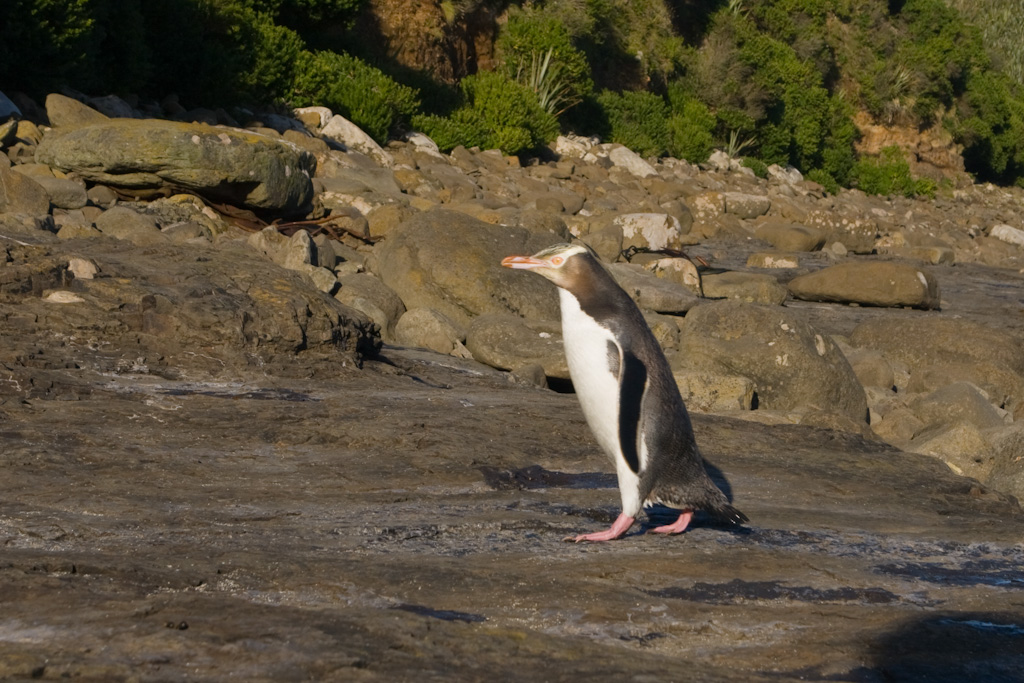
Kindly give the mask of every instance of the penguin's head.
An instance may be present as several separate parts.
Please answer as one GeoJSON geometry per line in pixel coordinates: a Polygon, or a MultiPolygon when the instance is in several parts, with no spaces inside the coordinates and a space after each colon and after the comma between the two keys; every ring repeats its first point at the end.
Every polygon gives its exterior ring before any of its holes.
{"type": "Polygon", "coordinates": [[[572,284],[579,274],[581,262],[593,260],[593,253],[586,245],[562,243],[545,249],[531,256],[510,256],[503,259],[501,265],[510,268],[531,270],[551,281],[555,284],[566,289],[572,289],[572,284]]]}

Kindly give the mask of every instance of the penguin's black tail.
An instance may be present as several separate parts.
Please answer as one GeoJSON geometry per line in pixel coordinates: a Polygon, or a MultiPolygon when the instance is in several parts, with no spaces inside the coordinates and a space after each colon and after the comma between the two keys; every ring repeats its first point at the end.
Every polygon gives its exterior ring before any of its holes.
{"type": "Polygon", "coordinates": [[[723,522],[739,525],[749,521],[748,517],[741,511],[731,505],[726,504],[707,511],[717,519],[723,522]]]}

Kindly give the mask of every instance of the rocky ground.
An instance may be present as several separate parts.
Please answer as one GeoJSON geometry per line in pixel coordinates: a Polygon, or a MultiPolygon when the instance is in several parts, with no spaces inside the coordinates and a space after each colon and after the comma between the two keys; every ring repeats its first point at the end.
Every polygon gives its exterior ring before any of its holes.
{"type": "Polygon", "coordinates": [[[107,117],[54,96],[45,108],[0,125],[10,169],[0,164],[0,423],[5,482],[0,503],[0,679],[159,680],[657,680],[1024,681],[1024,551],[1022,402],[1024,366],[1019,192],[961,184],[932,201],[828,195],[784,168],[765,181],[729,166],[701,169],[669,160],[650,164],[619,148],[563,139],[560,159],[528,166],[489,151],[439,154],[418,139],[381,149],[323,134],[332,116],[265,117],[248,131],[107,117]],[[589,241],[647,313],[693,410],[697,438],[715,474],[752,522],[740,530],[702,520],[679,538],[634,532],[614,544],[572,545],[564,536],[605,527],[618,513],[614,476],[595,448],[565,378],[553,293],[541,279],[499,268],[500,256],[534,250],[575,235],[589,241]],[[628,264],[620,252],[629,247],[686,251],[692,260],[640,252],[628,264]]]}

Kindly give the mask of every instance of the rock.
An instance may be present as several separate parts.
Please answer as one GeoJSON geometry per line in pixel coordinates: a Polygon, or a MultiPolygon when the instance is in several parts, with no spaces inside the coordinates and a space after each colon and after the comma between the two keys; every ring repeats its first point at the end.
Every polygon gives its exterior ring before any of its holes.
{"type": "Polygon", "coordinates": [[[315,157],[291,144],[243,131],[193,124],[154,120],[116,119],[75,129],[62,135],[47,135],[35,152],[39,161],[66,172],[74,172],[89,181],[140,191],[163,187],[166,183],[191,190],[209,199],[257,210],[286,214],[307,211],[313,195],[311,176],[315,167],[315,157]]]}
{"type": "Polygon", "coordinates": [[[338,278],[342,288],[335,294],[335,298],[348,306],[362,312],[380,327],[382,337],[385,342],[395,341],[395,326],[407,309],[397,294],[377,277],[368,273],[359,273],[338,278]]]}
{"type": "Polygon", "coordinates": [[[774,269],[791,269],[798,268],[800,264],[799,256],[795,254],[790,254],[767,252],[755,252],[747,258],[746,265],[751,268],[774,269]]]}
{"type": "Polygon", "coordinates": [[[1024,349],[1013,335],[978,323],[961,319],[912,317],[896,320],[878,318],[862,322],[854,328],[849,337],[851,345],[880,351],[890,362],[897,361],[908,366],[912,382],[918,380],[918,390],[934,390],[954,381],[971,381],[991,396],[993,401],[1020,417],[1024,399],[1024,349]],[[923,377],[930,373],[930,381],[923,381],[923,377]]]}
{"type": "Polygon", "coordinates": [[[85,279],[93,279],[99,272],[99,268],[92,259],[77,257],[70,257],[68,263],[68,271],[72,273],[76,279],[84,280],[85,279]]]}
{"type": "Polygon", "coordinates": [[[954,382],[911,402],[909,406],[927,428],[958,423],[970,424],[980,430],[1002,427],[1007,421],[1007,416],[991,404],[988,397],[975,385],[965,382],[954,382]]]}
{"type": "Polygon", "coordinates": [[[35,179],[0,165],[0,213],[21,213],[35,216],[48,214],[50,209],[50,201],[47,192],[35,179]]]}
{"type": "Polygon", "coordinates": [[[990,230],[989,235],[1010,244],[1024,247],[1024,231],[1005,224],[1000,224],[995,226],[990,230]]]}
{"type": "Polygon", "coordinates": [[[636,247],[655,250],[668,249],[680,249],[682,245],[681,237],[683,233],[679,220],[667,214],[651,213],[634,213],[616,216],[612,222],[622,230],[622,248],[636,247]]]}
{"type": "Polygon", "coordinates": [[[52,93],[46,97],[45,106],[47,115],[50,125],[57,129],[68,130],[109,121],[109,117],[84,104],[79,101],[63,95],[52,93]]]}
{"type": "Polygon", "coordinates": [[[839,345],[859,381],[865,388],[872,387],[891,390],[895,383],[895,376],[892,366],[878,350],[847,347],[839,345]]]}
{"type": "Polygon", "coordinates": [[[464,344],[466,337],[466,331],[460,328],[449,318],[440,312],[425,308],[416,308],[407,311],[402,315],[395,327],[395,338],[398,343],[408,346],[428,349],[447,355],[461,355],[465,350],[464,344]]]}
{"type": "Polygon", "coordinates": [[[701,276],[695,264],[687,258],[677,258],[673,257],[654,260],[647,263],[643,266],[658,277],[683,286],[693,293],[699,295],[703,293],[701,276]]]}
{"type": "Polygon", "coordinates": [[[752,219],[762,216],[768,212],[771,207],[771,200],[766,196],[737,192],[725,192],[724,197],[724,204],[725,212],[735,215],[742,219],[752,219]]]}
{"type": "Polygon", "coordinates": [[[125,206],[119,205],[105,211],[96,219],[95,224],[97,229],[104,235],[127,241],[139,246],[157,244],[165,242],[167,238],[162,234],[156,221],[147,215],[141,214],[125,206]]]}
{"type": "Polygon", "coordinates": [[[85,187],[82,183],[63,178],[47,177],[43,176],[33,178],[45,191],[53,207],[64,209],[80,209],[88,204],[88,199],[85,187]]]}
{"type": "Polygon", "coordinates": [[[741,375],[722,374],[703,371],[677,371],[673,374],[687,408],[692,411],[707,413],[712,412],[747,411],[752,409],[756,387],[752,380],[741,375]]]}
{"type": "Polygon", "coordinates": [[[941,423],[917,435],[907,447],[912,451],[936,457],[943,461],[958,475],[984,480],[990,476],[994,463],[992,448],[980,430],[976,425],[966,422],[941,423]]]}
{"type": "Polygon", "coordinates": [[[320,131],[320,135],[341,144],[347,149],[354,150],[366,155],[382,166],[389,168],[395,164],[390,154],[383,150],[377,142],[349,120],[340,115],[335,114],[320,131]]]}
{"type": "Polygon", "coordinates": [[[805,410],[813,408],[834,412],[862,423],[867,419],[867,405],[864,392],[851,367],[836,344],[805,321],[781,308],[731,301],[722,301],[699,305],[691,309],[681,323],[679,351],[674,358],[674,370],[736,375],[748,378],[755,383],[758,409],[783,410],[805,410]]]}
{"type": "Polygon", "coordinates": [[[790,281],[789,289],[793,296],[802,300],[847,303],[887,307],[904,306],[923,309],[939,308],[940,300],[938,284],[932,276],[924,271],[903,263],[876,261],[837,264],[809,274],[800,276],[790,281]]]}
{"type": "Polygon", "coordinates": [[[606,266],[617,283],[625,290],[641,309],[659,313],[676,314],[686,313],[701,300],[685,286],[652,275],[639,265],[624,263],[613,263],[606,266]]]}
{"type": "Polygon", "coordinates": [[[791,167],[783,168],[777,164],[771,164],[768,168],[768,174],[770,178],[778,182],[792,185],[796,185],[802,183],[804,178],[798,169],[791,167]]]}
{"type": "Polygon", "coordinates": [[[656,170],[640,156],[626,147],[619,145],[613,145],[608,151],[608,157],[616,167],[623,168],[633,175],[642,178],[657,176],[658,174],[656,170]]]}
{"type": "Polygon", "coordinates": [[[88,105],[105,116],[112,118],[137,118],[138,115],[134,108],[124,100],[116,95],[107,95],[100,97],[93,97],[87,98],[88,105]]]}
{"type": "Polygon", "coordinates": [[[162,233],[170,240],[175,243],[181,244],[190,242],[194,240],[209,241],[213,235],[212,231],[206,226],[194,221],[184,221],[172,224],[162,229],[162,233]]]}
{"type": "Polygon", "coordinates": [[[376,248],[377,262],[376,271],[383,281],[399,295],[407,308],[431,308],[449,317],[457,326],[468,327],[473,317],[490,313],[515,313],[531,319],[546,320],[559,319],[556,289],[545,280],[499,266],[501,261],[507,255],[534,253],[559,241],[548,235],[535,235],[522,228],[490,225],[453,211],[436,209],[417,214],[393,230],[376,248]]]}
{"type": "Polygon", "coordinates": [[[466,346],[475,360],[490,366],[505,370],[511,370],[534,364],[542,366],[547,377],[569,379],[569,374],[564,352],[560,324],[556,322],[528,320],[509,315],[493,314],[476,317],[467,329],[466,346]]]}
{"type": "Polygon", "coordinates": [[[822,230],[797,224],[779,221],[769,221],[756,228],[754,234],[757,238],[765,241],[781,251],[800,252],[808,252],[820,250],[825,243],[826,235],[822,230]]]}
{"type": "Polygon", "coordinates": [[[991,447],[993,464],[985,483],[993,488],[1010,494],[1016,497],[1019,501],[1024,500],[1024,422],[1019,421],[1008,427],[994,432],[990,432],[986,435],[991,447]]]}
{"type": "Polygon", "coordinates": [[[788,289],[779,283],[777,279],[771,275],[733,271],[727,271],[718,273],[707,273],[702,277],[703,292],[706,297],[714,299],[720,298],[737,299],[748,302],[777,305],[781,305],[786,299],[788,295],[788,289]]]}

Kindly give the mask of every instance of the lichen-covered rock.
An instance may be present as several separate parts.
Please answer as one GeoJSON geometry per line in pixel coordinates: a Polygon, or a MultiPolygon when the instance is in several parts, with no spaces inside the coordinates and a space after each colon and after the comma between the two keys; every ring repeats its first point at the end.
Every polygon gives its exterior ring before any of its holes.
{"type": "Polygon", "coordinates": [[[74,172],[89,181],[135,190],[149,190],[169,186],[191,190],[214,201],[225,202],[257,210],[287,214],[305,212],[309,208],[313,193],[311,178],[316,166],[313,155],[287,142],[240,130],[213,127],[208,125],[155,120],[113,119],[78,128],[63,134],[46,136],[36,149],[37,160],[65,172],[74,172]]]}

